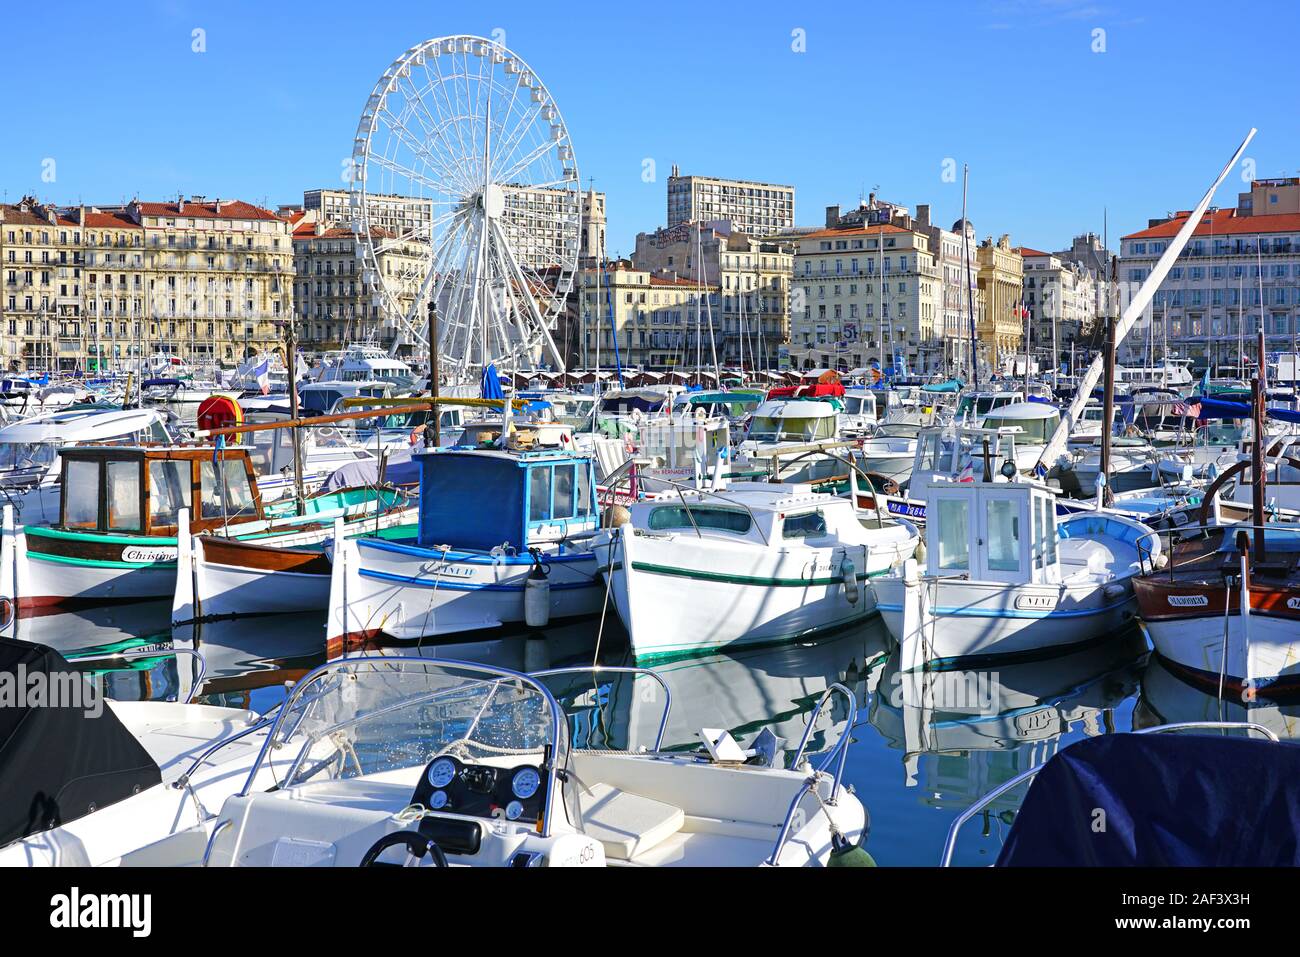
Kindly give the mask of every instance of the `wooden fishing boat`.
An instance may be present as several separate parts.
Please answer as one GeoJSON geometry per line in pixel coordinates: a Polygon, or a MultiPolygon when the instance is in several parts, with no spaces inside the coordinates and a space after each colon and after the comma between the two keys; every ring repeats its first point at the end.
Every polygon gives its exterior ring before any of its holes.
{"type": "Polygon", "coordinates": [[[179,532],[185,524],[191,532],[284,545],[306,545],[323,541],[332,531],[335,517],[351,521],[405,507],[405,496],[393,490],[346,489],[307,499],[301,516],[291,500],[264,506],[247,448],[81,446],[62,449],[63,473],[59,523],[49,527],[15,525],[12,508],[5,506],[3,536],[0,542],[0,594],[14,598],[19,611],[46,606],[74,606],[170,597],[175,593],[179,532]]]}
{"type": "Polygon", "coordinates": [[[598,525],[593,458],[557,449],[526,451],[457,448],[432,450],[414,455],[421,467],[418,527],[411,536],[335,536],[329,547],[333,565],[327,617],[327,646],[331,656],[372,642],[417,642],[422,639],[482,629],[527,624],[532,626],[599,613],[605,592],[589,542],[598,525]]]}

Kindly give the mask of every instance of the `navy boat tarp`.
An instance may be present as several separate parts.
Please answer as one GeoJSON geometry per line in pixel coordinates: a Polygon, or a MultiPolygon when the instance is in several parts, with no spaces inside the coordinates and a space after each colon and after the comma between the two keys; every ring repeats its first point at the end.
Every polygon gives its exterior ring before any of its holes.
{"type": "Polygon", "coordinates": [[[49,692],[56,684],[65,690],[71,682],[85,680],[59,653],[42,645],[0,638],[0,685],[0,693],[13,698],[0,707],[0,847],[51,827],[61,826],[160,783],[162,774],[150,755],[101,698],[96,709],[79,706],[53,706],[49,692]],[[46,689],[38,698],[36,688],[46,689]]]}
{"type": "Polygon", "coordinates": [[[1233,736],[1175,732],[1156,734],[1112,734],[1083,740],[1054,755],[1035,777],[998,858],[998,866],[1296,866],[1300,860],[1300,745],[1233,736]]]}

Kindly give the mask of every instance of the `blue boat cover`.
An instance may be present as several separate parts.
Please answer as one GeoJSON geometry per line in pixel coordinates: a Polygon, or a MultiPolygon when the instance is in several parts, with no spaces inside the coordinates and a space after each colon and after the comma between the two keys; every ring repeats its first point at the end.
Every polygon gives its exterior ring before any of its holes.
{"type": "Polygon", "coordinates": [[[1081,741],[1052,756],[1034,780],[997,859],[998,866],[1294,866],[1300,863],[1300,754],[1300,744],[1177,732],[1161,734],[1109,734],[1081,741]]]}
{"type": "MultiPolygon", "coordinates": [[[[1189,404],[1199,404],[1201,407],[1199,419],[1247,419],[1252,417],[1252,407],[1250,402],[1243,403],[1226,401],[1220,398],[1213,398],[1206,396],[1198,396],[1192,399],[1187,400],[1189,404]]],[[[1267,418],[1290,423],[1300,423],[1300,412],[1277,407],[1266,407],[1265,412],[1267,418]]]]}

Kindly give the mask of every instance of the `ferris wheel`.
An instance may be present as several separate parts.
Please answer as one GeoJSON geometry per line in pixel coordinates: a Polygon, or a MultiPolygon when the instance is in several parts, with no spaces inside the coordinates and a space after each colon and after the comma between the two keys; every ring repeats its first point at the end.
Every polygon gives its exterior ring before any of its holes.
{"type": "Polygon", "coordinates": [[[542,361],[563,369],[563,356],[551,335],[575,281],[581,226],[581,199],[575,151],[557,105],[536,73],[522,59],[495,41],[471,35],[430,39],[408,50],[390,65],[373,88],[358,125],[352,159],[351,215],[367,286],[398,351],[406,344],[414,354],[427,354],[429,304],[436,309],[440,364],[455,377],[466,378],[490,361],[507,368],[534,368],[542,361]]]}

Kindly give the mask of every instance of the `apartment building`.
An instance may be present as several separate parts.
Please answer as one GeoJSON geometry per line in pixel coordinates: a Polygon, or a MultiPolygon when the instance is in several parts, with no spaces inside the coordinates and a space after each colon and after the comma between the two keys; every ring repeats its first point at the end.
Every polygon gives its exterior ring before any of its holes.
{"type": "Polygon", "coordinates": [[[678,368],[694,369],[698,363],[711,368],[716,348],[721,366],[720,288],[669,271],[659,272],[638,268],[627,258],[583,268],[579,277],[583,366],[609,368],[615,365],[655,370],[678,368]]]}
{"type": "MultiPolygon", "coordinates": [[[[1249,191],[1239,194],[1236,208],[1210,209],[1197,226],[1187,246],[1155,294],[1152,305],[1119,346],[1119,359],[1126,364],[1138,364],[1167,355],[1193,358],[1197,366],[1253,362],[1257,330],[1264,329],[1268,351],[1295,351],[1300,334],[1300,177],[1254,180],[1249,191]]],[[[1119,275],[1122,300],[1145,279],[1191,213],[1182,211],[1149,220],[1147,228],[1122,236],[1119,275]]]]}
{"type": "Polygon", "coordinates": [[[4,263],[5,291],[0,300],[0,330],[4,357],[32,371],[111,368],[133,357],[163,349],[198,364],[238,362],[242,356],[280,345],[280,324],[292,314],[292,251],[287,224],[272,212],[245,202],[197,197],[166,202],[133,201],[123,206],[57,208],[29,199],[4,210],[4,224],[0,226],[0,262],[4,263]],[[39,269],[44,260],[52,269],[39,269]]]}
{"type": "Polygon", "coordinates": [[[637,268],[658,275],[672,274],[721,290],[714,341],[720,365],[748,368],[774,368],[789,332],[789,289],[794,256],[794,243],[775,239],[760,239],[735,231],[728,222],[701,223],[692,222],[637,235],[633,262],[637,268]]]}
{"type": "Polygon", "coordinates": [[[830,207],[827,212],[828,227],[799,236],[794,256],[790,326],[790,353],[797,367],[861,368],[879,360],[885,368],[906,366],[913,371],[931,371],[942,366],[943,278],[927,232],[913,226],[909,216],[899,214],[887,223],[883,217],[841,226],[838,208],[830,207]]]}

